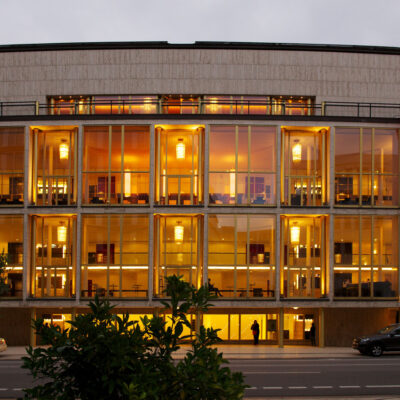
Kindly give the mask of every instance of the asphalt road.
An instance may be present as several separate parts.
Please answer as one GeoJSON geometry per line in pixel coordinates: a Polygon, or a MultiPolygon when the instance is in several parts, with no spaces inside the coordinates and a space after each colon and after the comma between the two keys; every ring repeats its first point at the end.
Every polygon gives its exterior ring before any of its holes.
{"type": "MultiPolygon", "coordinates": [[[[351,396],[384,395],[400,395],[400,355],[384,355],[379,358],[373,358],[362,356],[343,359],[268,359],[261,360],[251,359],[230,360],[231,369],[235,371],[242,371],[250,388],[246,390],[246,397],[277,397],[302,396],[306,397],[321,396],[351,396]]],[[[0,362],[0,398],[17,398],[23,395],[22,389],[28,387],[32,384],[32,379],[25,370],[20,368],[22,362],[5,360],[0,362]]]]}

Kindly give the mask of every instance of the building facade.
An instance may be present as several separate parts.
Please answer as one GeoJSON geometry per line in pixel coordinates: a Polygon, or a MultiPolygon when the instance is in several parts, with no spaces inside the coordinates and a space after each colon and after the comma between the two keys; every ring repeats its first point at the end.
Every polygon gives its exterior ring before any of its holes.
{"type": "Polygon", "coordinates": [[[399,205],[400,49],[379,47],[220,43],[198,42],[186,45],[151,42],[147,43],[109,43],[0,46],[0,249],[8,262],[3,274],[6,283],[0,291],[0,333],[12,346],[36,342],[29,321],[36,316],[62,326],[75,315],[86,311],[88,303],[96,294],[116,304],[116,313],[129,312],[132,318],[159,312],[167,275],[178,274],[197,287],[209,281],[217,297],[209,314],[191,316],[193,322],[199,317],[204,325],[220,328],[220,336],[230,342],[246,343],[252,339],[250,326],[255,318],[261,325],[260,341],[277,345],[309,343],[310,323],[316,322],[318,345],[350,345],[353,336],[399,321],[399,205]]]}

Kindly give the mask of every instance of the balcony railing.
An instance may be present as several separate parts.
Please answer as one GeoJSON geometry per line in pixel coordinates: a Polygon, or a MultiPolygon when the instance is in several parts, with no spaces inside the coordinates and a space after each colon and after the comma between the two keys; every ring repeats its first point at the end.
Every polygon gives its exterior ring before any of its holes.
{"type": "Polygon", "coordinates": [[[155,99],[133,100],[99,100],[70,102],[66,103],[45,104],[35,101],[13,102],[0,102],[0,117],[21,116],[43,116],[52,115],[56,116],[77,115],[122,115],[169,114],[232,115],[240,115],[271,116],[275,115],[290,116],[349,117],[358,118],[386,118],[395,119],[400,118],[400,104],[380,103],[334,102],[323,102],[319,104],[304,104],[272,101],[250,100],[221,100],[207,99],[185,100],[177,102],[171,102],[171,100],[155,99]]]}

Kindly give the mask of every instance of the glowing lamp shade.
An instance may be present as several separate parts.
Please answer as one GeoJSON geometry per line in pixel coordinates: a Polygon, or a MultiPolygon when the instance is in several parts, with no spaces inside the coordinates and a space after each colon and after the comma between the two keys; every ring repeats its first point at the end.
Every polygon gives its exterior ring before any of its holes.
{"type": "Polygon", "coordinates": [[[301,145],[297,140],[292,148],[292,158],[294,162],[299,161],[301,161],[302,151],[302,147],[301,145]]]}
{"type": "Polygon", "coordinates": [[[178,142],[176,146],[176,159],[181,159],[181,160],[185,159],[185,144],[183,143],[183,139],[178,139],[178,142]]]}
{"type": "Polygon", "coordinates": [[[298,226],[292,226],[290,229],[290,235],[291,243],[294,244],[299,244],[300,238],[300,227],[298,226]]]}
{"type": "Polygon", "coordinates": [[[67,227],[63,224],[57,227],[57,238],[58,242],[66,242],[67,240],[67,227]]]}
{"type": "Polygon", "coordinates": [[[59,154],[60,160],[67,160],[69,156],[69,147],[67,143],[63,142],[59,145],[59,154]]]}
{"type": "Polygon", "coordinates": [[[174,227],[174,238],[176,242],[181,242],[183,241],[184,231],[184,227],[178,223],[179,224],[174,227]]]}
{"type": "Polygon", "coordinates": [[[131,174],[128,172],[130,171],[125,171],[124,178],[124,193],[125,197],[130,197],[131,195],[131,174]]]}

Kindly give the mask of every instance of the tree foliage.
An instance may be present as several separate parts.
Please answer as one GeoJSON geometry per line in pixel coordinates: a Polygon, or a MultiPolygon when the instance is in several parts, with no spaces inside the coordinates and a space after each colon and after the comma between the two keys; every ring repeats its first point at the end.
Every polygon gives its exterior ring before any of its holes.
{"type": "Polygon", "coordinates": [[[155,316],[141,318],[141,322],[129,320],[128,314],[121,317],[112,312],[113,308],[108,301],[97,298],[89,304],[91,311],[70,322],[70,328],[62,330],[57,326],[47,326],[41,318],[33,321],[36,332],[47,347],[27,348],[28,356],[23,358],[23,368],[28,368],[38,384],[31,389],[25,389],[25,399],[61,400],[72,399],[90,400],[97,399],[157,400],[176,399],[191,399],[233,400],[242,399],[245,387],[241,373],[232,373],[227,366],[227,362],[213,345],[220,342],[216,330],[199,327],[198,332],[194,337],[184,334],[184,327],[191,327],[188,314],[208,311],[211,297],[207,286],[197,289],[175,276],[168,277],[166,292],[168,299],[163,304],[169,319],[168,324],[163,318],[155,316]],[[191,348],[180,361],[172,358],[181,345],[181,341],[191,339],[191,348]]]}
{"type": "Polygon", "coordinates": [[[3,252],[0,256],[0,296],[4,296],[9,295],[10,287],[7,283],[6,276],[6,267],[8,263],[7,261],[7,257],[4,253],[4,250],[3,252]]]}

